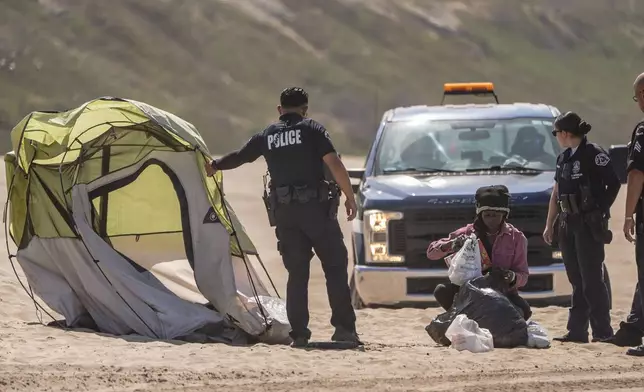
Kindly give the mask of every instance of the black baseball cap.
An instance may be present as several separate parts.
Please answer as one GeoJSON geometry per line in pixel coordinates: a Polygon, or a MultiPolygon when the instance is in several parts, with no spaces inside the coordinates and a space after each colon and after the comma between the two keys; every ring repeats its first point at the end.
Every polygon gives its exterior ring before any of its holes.
{"type": "Polygon", "coordinates": [[[295,108],[303,106],[308,105],[308,95],[306,91],[302,88],[298,87],[290,87],[283,90],[280,96],[280,106],[287,108],[295,108]]]}

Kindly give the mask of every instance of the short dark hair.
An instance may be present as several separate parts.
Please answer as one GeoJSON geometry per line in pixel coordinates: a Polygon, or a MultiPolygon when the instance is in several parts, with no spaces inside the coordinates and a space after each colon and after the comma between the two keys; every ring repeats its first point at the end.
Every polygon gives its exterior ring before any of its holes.
{"type": "Polygon", "coordinates": [[[562,131],[566,131],[578,136],[586,135],[591,130],[592,126],[581,118],[578,114],[574,112],[569,111],[559,115],[555,120],[554,124],[557,129],[562,131]]]}
{"type": "Polygon", "coordinates": [[[280,96],[280,105],[285,108],[295,108],[303,106],[308,105],[308,95],[306,91],[302,88],[298,87],[290,87],[283,90],[280,96]]]}

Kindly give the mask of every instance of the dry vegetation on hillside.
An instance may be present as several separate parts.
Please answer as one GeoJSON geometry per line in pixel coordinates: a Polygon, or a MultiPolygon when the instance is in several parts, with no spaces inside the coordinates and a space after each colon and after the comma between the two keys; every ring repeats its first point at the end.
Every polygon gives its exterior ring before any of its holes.
{"type": "MultiPolygon", "coordinates": [[[[213,151],[221,152],[237,146],[275,116],[276,97],[285,85],[304,85],[312,95],[311,114],[325,122],[344,152],[362,152],[375,131],[375,123],[385,109],[398,105],[440,103],[442,82],[449,81],[494,81],[502,101],[552,102],[563,110],[577,110],[594,124],[593,138],[605,144],[625,141],[638,114],[631,99],[631,80],[644,69],[644,2],[633,0],[483,0],[449,1],[391,0],[129,0],[81,2],[69,0],[0,0],[0,128],[8,130],[31,110],[57,110],[71,108],[97,96],[112,95],[145,101],[184,116],[202,131],[213,151]]],[[[9,148],[7,136],[1,148],[9,148]]]]}

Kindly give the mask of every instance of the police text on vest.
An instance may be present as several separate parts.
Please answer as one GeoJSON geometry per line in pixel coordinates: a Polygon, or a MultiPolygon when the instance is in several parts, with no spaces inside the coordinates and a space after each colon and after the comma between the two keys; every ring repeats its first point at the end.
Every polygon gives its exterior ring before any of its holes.
{"type": "Polygon", "coordinates": [[[267,139],[268,149],[270,150],[273,148],[278,148],[291,145],[301,144],[301,129],[295,129],[269,135],[268,134],[267,139]]]}

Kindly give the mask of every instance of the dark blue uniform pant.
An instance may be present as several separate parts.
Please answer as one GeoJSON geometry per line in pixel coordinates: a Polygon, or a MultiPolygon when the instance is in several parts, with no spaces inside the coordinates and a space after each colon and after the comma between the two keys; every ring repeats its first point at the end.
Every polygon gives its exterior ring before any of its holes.
{"type": "Polygon", "coordinates": [[[644,231],[641,224],[638,224],[636,236],[635,251],[635,255],[637,268],[638,280],[636,285],[630,312],[625,322],[620,322],[620,329],[627,331],[630,334],[641,337],[644,336],[644,310],[642,306],[644,303],[644,274],[644,231]]]}
{"type": "Polygon", "coordinates": [[[609,293],[604,281],[603,266],[605,255],[605,246],[603,242],[596,239],[581,215],[570,215],[563,219],[565,225],[559,229],[559,246],[561,250],[568,278],[573,290],[572,297],[572,305],[569,311],[569,316],[567,328],[572,338],[587,339],[589,323],[594,338],[602,339],[613,336],[613,331],[611,327],[609,293]]]}
{"type": "Polygon", "coordinates": [[[303,204],[278,205],[275,212],[276,230],[283,261],[288,272],[287,293],[287,314],[291,327],[291,338],[303,337],[310,339],[308,303],[308,286],[310,271],[310,263],[313,256],[312,248],[319,257],[325,275],[328,298],[332,312],[331,323],[334,327],[354,332],[356,317],[351,302],[350,290],[348,284],[348,253],[343,240],[343,235],[337,219],[331,219],[328,214],[328,203],[321,203],[316,200],[303,204]]]}

